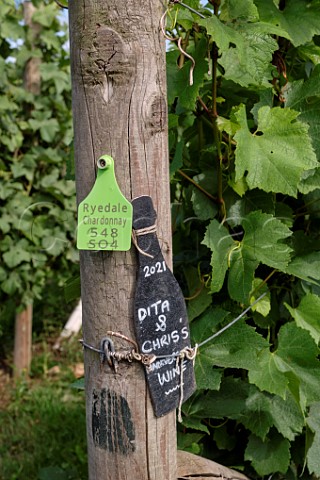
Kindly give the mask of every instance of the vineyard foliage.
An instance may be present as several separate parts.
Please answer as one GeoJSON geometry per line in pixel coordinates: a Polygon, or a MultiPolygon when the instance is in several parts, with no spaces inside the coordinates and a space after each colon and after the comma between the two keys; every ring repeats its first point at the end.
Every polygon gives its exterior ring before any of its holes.
{"type": "MultiPolygon", "coordinates": [[[[179,447],[242,470],[252,478],[295,479],[320,477],[320,365],[319,360],[320,316],[320,0],[212,0],[208,3],[198,0],[183,0],[192,10],[170,1],[166,19],[168,42],[167,60],[168,82],[168,109],[174,269],[186,296],[193,343],[200,343],[222,328],[264,292],[264,297],[243,319],[199,349],[195,365],[198,390],[183,406],[183,423],[178,428],[179,447]],[[181,37],[181,51],[176,39],[181,37]]],[[[33,20],[40,27],[36,39],[22,20],[22,7],[17,8],[13,0],[3,0],[0,11],[0,213],[0,290],[2,319],[9,318],[9,310],[43,295],[51,278],[58,275],[61,286],[76,266],[74,184],[66,179],[68,160],[72,154],[71,88],[66,30],[54,2],[33,1],[37,8],[33,20]],[[41,91],[38,95],[25,91],[23,79],[26,63],[34,56],[40,59],[41,91]]]]}
{"type": "Polygon", "coordinates": [[[320,1],[299,0],[212,0],[206,4],[197,0],[185,1],[195,12],[173,1],[169,6],[166,22],[169,47],[167,51],[169,119],[175,270],[188,298],[189,319],[194,343],[199,343],[220,329],[264,292],[264,297],[243,320],[200,348],[196,363],[197,393],[183,405],[183,423],[179,430],[180,447],[205,455],[223,464],[242,468],[252,478],[311,478],[320,476],[319,450],[320,446],[320,368],[319,357],[320,321],[320,241],[319,233],[320,205],[320,1]],[[192,73],[193,61],[178,48],[179,36],[182,49],[196,62],[192,73]]]}
{"type": "Polygon", "coordinates": [[[0,277],[1,320],[0,329],[4,332],[16,309],[44,296],[45,291],[50,289],[50,282],[57,279],[58,271],[61,290],[65,281],[77,267],[77,253],[74,246],[75,228],[75,183],[66,179],[66,161],[71,154],[73,137],[71,109],[71,91],[69,54],[67,50],[67,25],[59,18],[59,9],[55,3],[34,2],[36,9],[33,19],[35,29],[27,26],[23,19],[23,5],[16,6],[14,0],[3,0],[0,10],[0,130],[0,250],[1,254],[0,277]],[[39,93],[32,93],[25,88],[24,79],[27,63],[33,58],[38,59],[41,85],[39,93]]]}

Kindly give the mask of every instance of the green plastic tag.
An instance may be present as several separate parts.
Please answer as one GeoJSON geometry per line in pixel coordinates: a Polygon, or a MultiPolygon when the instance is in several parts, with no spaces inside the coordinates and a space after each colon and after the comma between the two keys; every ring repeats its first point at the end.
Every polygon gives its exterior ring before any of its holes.
{"type": "Polygon", "coordinates": [[[131,243],[132,221],[132,205],[122,194],[117,183],[115,176],[113,158],[107,155],[103,155],[98,161],[98,168],[96,181],[89,195],[79,204],[78,211],[78,223],[77,248],[81,250],[105,250],[126,251],[130,249],[131,243]]]}

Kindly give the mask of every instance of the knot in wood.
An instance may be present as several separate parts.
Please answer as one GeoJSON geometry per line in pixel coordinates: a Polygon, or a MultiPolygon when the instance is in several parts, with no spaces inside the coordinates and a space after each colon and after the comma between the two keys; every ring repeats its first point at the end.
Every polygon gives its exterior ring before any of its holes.
{"type": "Polygon", "coordinates": [[[147,106],[145,118],[145,122],[147,128],[151,134],[155,134],[163,131],[166,126],[167,120],[167,105],[164,97],[160,95],[152,95],[147,101],[147,106]]]}

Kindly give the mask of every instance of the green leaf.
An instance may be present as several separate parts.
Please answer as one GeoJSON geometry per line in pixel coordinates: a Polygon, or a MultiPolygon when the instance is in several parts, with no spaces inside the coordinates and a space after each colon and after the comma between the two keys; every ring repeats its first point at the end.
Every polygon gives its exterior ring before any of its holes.
{"type": "Polygon", "coordinates": [[[40,68],[41,76],[44,81],[53,81],[55,85],[56,91],[59,94],[66,90],[69,91],[71,87],[70,82],[70,78],[67,72],[57,68],[56,63],[41,63],[40,68]]]}
{"type": "Polygon", "coordinates": [[[198,21],[203,26],[212,37],[220,50],[221,55],[219,59],[219,63],[225,70],[224,77],[246,87],[253,86],[271,88],[272,72],[273,68],[271,63],[273,52],[278,48],[277,43],[271,35],[273,34],[286,35],[284,31],[271,25],[256,23],[239,24],[233,28],[229,25],[225,25],[215,16],[198,21]]]}
{"type": "Polygon", "coordinates": [[[72,300],[79,299],[81,295],[81,287],[80,276],[78,275],[76,276],[71,278],[67,280],[64,286],[64,295],[66,302],[71,302],[72,300]]]}
{"type": "Polygon", "coordinates": [[[13,295],[17,290],[20,290],[22,284],[21,279],[17,272],[13,271],[9,273],[7,278],[1,284],[1,289],[6,293],[9,295],[13,295]]]}
{"type": "MultiPolygon", "coordinates": [[[[207,356],[204,347],[198,353],[195,364],[195,371],[197,387],[201,389],[207,389],[218,390],[220,386],[222,375],[222,370],[215,368],[211,358],[207,356]]],[[[199,343],[208,338],[217,330],[217,326],[225,319],[228,314],[227,311],[217,308],[212,308],[207,310],[207,312],[191,324],[191,335],[193,344],[199,343]]]]}
{"type": "Polygon", "coordinates": [[[278,335],[278,348],[275,352],[264,351],[257,356],[257,361],[256,366],[249,371],[249,381],[258,386],[261,390],[265,390],[279,395],[285,398],[286,392],[287,386],[296,397],[296,401],[301,403],[303,407],[305,400],[309,403],[320,400],[320,394],[318,386],[320,379],[320,363],[317,359],[318,353],[318,349],[309,333],[296,326],[295,323],[289,323],[282,326],[278,335]]]}
{"type": "Polygon", "coordinates": [[[222,287],[227,269],[228,269],[228,258],[231,250],[235,244],[227,229],[215,219],[210,222],[210,223],[206,230],[206,233],[202,243],[208,247],[212,252],[211,260],[212,272],[211,292],[218,292],[222,287]]]}
{"type": "MultiPolygon", "coordinates": [[[[317,65],[308,80],[304,81],[302,80],[298,80],[294,82],[290,82],[287,86],[285,91],[286,107],[292,108],[300,113],[299,120],[308,124],[309,126],[309,135],[312,141],[312,144],[317,154],[318,158],[320,158],[320,139],[319,135],[320,123],[320,65],[317,65]]],[[[317,186],[320,187],[320,181],[317,186]]]]}
{"type": "Polygon", "coordinates": [[[306,2],[303,0],[286,0],[285,7],[282,11],[278,8],[273,0],[255,0],[255,3],[258,8],[260,20],[280,27],[288,33],[294,46],[298,46],[310,42],[315,34],[320,34],[320,5],[316,2],[306,2]]]}
{"type": "Polygon", "coordinates": [[[236,368],[242,368],[248,370],[255,369],[256,364],[260,351],[266,348],[269,342],[256,332],[254,327],[249,326],[244,323],[237,323],[220,335],[207,345],[200,347],[198,355],[199,359],[203,359],[208,364],[221,367],[236,368]]]}
{"type": "Polygon", "coordinates": [[[184,416],[183,419],[183,426],[196,430],[209,434],[209,432],[208,427],[205,426],[201,421],[201,420],[184,416]]]}
{"type": "Polygon", "coordinates": [[[282,241],[291,236],[291,231],[279,220],[272,215],[257,211],[251,213],[242,219],[242,223],[245,233],[243,240],[238,244],[238,248],[234,248],[230,256],[230,270],[228,282],[229,295],[234,299],[244,303],[248,303],[248,297],[252,289],[254,273],[259,263],[261,263],[280,270],[285,270],[290,259],[291,248],[282,241]]]}
{"type": "Polygon", "coordinates": [[[249,436],[249,441],[245,453],[245,459],[251,462],[258,474],[262,476],[267,475],[271,473],[278,472],[285,474],[288,469],[290,461],[290,444],[288,440],[283,438],[279,433],[273,432],[265,442],[253,434],[249,436]]]}
{"type": "Polygon", "coordinates": [[[306,418],[306,422],[308,426],[314,434],[313,442],[308,450],[307,455],[307,464],[310,474],[315,474],[315,476],[320,476],[320,458],[319,454],[320,448],[320,403],[318,402],[311,406],[308,417],[306,418]]]}
{"type": "Polygon", "coordinates": [[[306,255],[299,256],[295,256],[286,269],[286,272],[297,277],[317,285],[320,285],[320,252],[315,251],[306,255]]]}
{"type": "Polygon", "coordinates": [[[182,138],[181,140],[177,142],[173,159],[170,163],[170,175],[171,179],[172,179],[176,171],[180,169],[183,165],[183,152],[185,145],[184,139],[182,138]]]}
{"type": "Polygon", "coordinates": [[[52,118],[47,120],[43,121],[40,127],[40,134],[43,140],[46,142],[50,143],[54,139],[57,132],[59,132],[60,128],[58,121],[54,118],[52,118]]]}
{"type": "Polygon", "coordinates": [[[3,254],[3,259],[5,263],[9,268],[13,268],[16,267],[23,262],[28,262],[32,259],[30,253],[25,250],[24,250],[22,245],[15,245],[17,246],[12,246],[9,251],[3,254]]]}
{"type": "Polygon", "coordinates": [[[304,425],[304,418],[300,409],[290,393],[285,400],[276,395],[270,395],[260,391],[256,387],[250,386],[249,393],[246,402],[246,409],[236,418],[240,421],[257,436],[258,436],[264,441],[271,427],[275,426],[280,434],[292,441],[298,434],[302,432],[304,425]]]}
{"type": "Polygon", "coordinates": [[[212,299],[211,295],[207,288],[203,285],[201,287],[200,285],[201,291],[196,296],[188,301],[187,309],[189,322],[196,318],[200,315],[211,305],[212,299]]]}
{"type": "Polygon", "coordinates": [[[221,10],[220,19],[227,22],[236,19],[244,19],[248,21],[257,21],[259,18],[257,7],[254,4],[253,0],[248,0],[245,2],[239,2],[239,0],[225,0],[222,5],[221,10]]]}
{"type": "Polygon", "coordinates": [[[223,450],[231,451],[235,448],[237,441],[236,435],[231,435],[226,425],[223,424],[217,428],[214,429],[213,434],[213,438],[218,448],[218,449],[223,450]]]}
{"type": "Polygon", "coordinates": [[[298,186],[303,172],[315,168],[318,164],[308,133],[308,127],[297,119],[298,113],[288,108],[284,109],[277,107],[271,109],[266,106],[259,109],[258,116],[258,128],[256,134],[251,134],[247,124],[245,109],[244,105],[236,115],[241,126],[234,137],[237,142],[236,155],[236,182],[246,174],[246,180],[250,188],[259,188],[268,192],[271,191],[297,196],[298,186]]]}
{"type": "Polygon", "coordinates": [[[207,220],[212,219],[217,215],[218,211],[217,205],[203,193],[197,189],[193,187],[191,199],[193,206],[194,211],[199,220],[207,220]]]}
{"type": "Polygon", "coordinates": [[[207,358],[205,354],[201,355],[198,355],[194,371],[195,371],[196,383],[198,389],[211,390],[219,390],[223,373],[222,369],[213,368],[213,366],[210,358],[207,358]]]}
{"type": "Polygon", "coordinates": [[[239,417],[246,409],[246,403],[248,396],[249,388],[248,384],[232,377],[227,377],[223,379],[219,392],[211,391],[204,395],[199,396],[193,403],[192,408],[192,412],[194,416],[202,418],[202,417],[219,419],[228,418],[228,417],[234,419],[239,417]]]}
{"type": "Polygon", "coordinates": [[[203,437],[204,437],[204,433],[186,433],[180,434],[182,433],[178,432],[178,449],[192,452],[193,453],[199,453],[200,451],[200,447],[199,449],[198,444],[203,437]]]}
{"type": "Polygon", "coordinates": [[[12,217],[4,213],[0,219],[0,229],[4,234],[9,232],[11,228],[12,218],[12,217]]]}
{"type": "Polygon", "coordinates": [[[250,304],[254,303],[260,295],[264,293],[266,294],[258,303],[251,308],[252,311],[256,311],[266,318],[269,313],[271,309],[270,298],[270,293],[267,285],[263,284],[263,280],[259,278],[255,278],[253,282],[253,289],[250,295],[250,304]]]}
{"type": "Polygon", "coordinates": [[[320,324],[319,320],[320,302],[320,298],[316,295],[310,293],[304,296],[301,301],[297,308],[293,308],[286,303],[284,304],[289,311],[296,322],[297,326],[302,328],[308,331],[314,339],[317,345],[319,344],[320,338],[320,324]]]}
{"type": "Polygon", "coordinates": [[[187,52],[194,58],[196,63],[193,76],[193,85],[190,85],[190,68],[192,64],[189,60],[184,63],[183,67],[179,70],[177,64],[177,60],[180,53],[179,51],[173,51],[168,53],[167,58],[167,72],[168,94],[168,100],[171,104],[177,96],[178,98],[178,106],[191,110],[195,109],[196,100],[199,95],[199,91],[205,80],[205,75],[208,70],[208,64],[205,56],[207,49],[206,40],[202,39],[198,42],[194,51],[191,49],[187,52]]]}
{"type": "Polygon", "coordinates": [[[273,67],[271,62],[274,51],[278,48],[277,43],[274,38],[270,35],[261,31],[261,25],[257,24],[247,24],[240,30],[243,41],[238,48],[229,48],[227,52],[222,53],[219,63],[225,70],[225,78],[233,81],[245,87],[250,87],[254,86],[270,88],[271,84],[273,67]]]}
{"type": "Polygon", "coordinates": [[[40,4],[37,9],[33,15],[32,20],[37,23],[45,27],[50,27],[55,19],[56,19],[57,13],[57,5],[54,3],[46,5],[40,4]]]}
{"type": "Polygon", "coordinates": [[[286,398],[286,394],[289,383],[289,379],[278,369],[277,359],[276,354],[268,350],[264,350],[259,353],[257,360],[256,368],[252,368],[249,373],[249,381],[255,384],[261,389],[280,396],[284,399],[286,398]]]}

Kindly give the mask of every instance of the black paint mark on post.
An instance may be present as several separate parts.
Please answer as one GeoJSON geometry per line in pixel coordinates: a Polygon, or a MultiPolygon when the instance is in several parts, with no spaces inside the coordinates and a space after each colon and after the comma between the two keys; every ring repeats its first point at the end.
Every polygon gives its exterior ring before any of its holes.
{"type": "Polygon", "coordinates": [[[117,394],[106,389],[99,391],[93,390],[92,417],[92,433],[94,444],[99,447],[107,450],[113,453],[118,453],[127,454],[135,450],[135,437],[134,426],[132,422],[131,412],[128,404],[125,398],[117,394]]]}
{"type": "MultiPolygon", "coordinates": [[[[156,213],[153,207],[152,200],[149,196],[142,196],[133,200],[133,227],[136,232],[136,241],[138,245],[139,266],[134,311],[134,316],[137,340],[141,352],[145,354],[153,354],[157,356],[177,354],[186,347],[190,347],[190,335],[185,302],[182,292],[178,283],[164,260],[156,234],[152,228],[156,220],[156,213]]],[[[185,358],[182,362],[175,357],[158,359],[145,370],[156,417],[162,416],[178,407],[182,394],[185,401],[196,389],[193,362],[185,358]],[[181,382],[181,367],[183,371],[183,382],[181,382]]]]}

